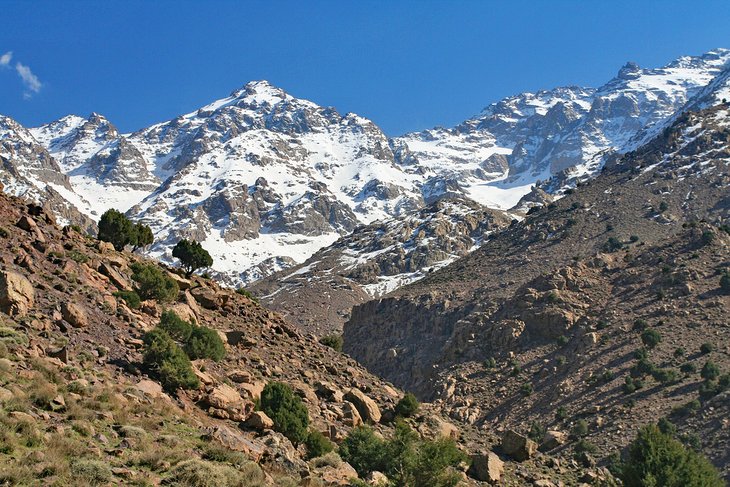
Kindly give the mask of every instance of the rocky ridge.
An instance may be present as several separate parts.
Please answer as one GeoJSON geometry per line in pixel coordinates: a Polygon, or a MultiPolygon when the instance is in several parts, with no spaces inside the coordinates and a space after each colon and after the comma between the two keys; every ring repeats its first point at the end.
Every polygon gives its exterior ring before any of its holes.
{"type": "Polygon", "coordinates": [[[685,434],[696,433],[695,443],[728,475],[727,448],[730,437],[723,417],[728,391],[713,396],[697,373],[707,359],[717,363],[726,374],[730,369],[730,352],[727,348],[728,296],[719,289],[730,255],[728,183],[729,113],[725,103],[696,113],[685,113],[655,139],[635,151],[609,159],[601,175],[540,210],[534,210],[521,222],[496,234],[470,255],[382,298],[355,307],[344,328],[345,350],[370,370],[440,405],[452,418],[482,426],[538,424],[548,429],[569,431],[585,420],[588,440],[597,444],[604,459],[624,446],[639,426],[666,416],[685,434]],[[661,343],[647,352],[650,366],[634,357],[643,346],[641,335],[648,327],[661,335],[661,343]],[[624,389],[628,379],[639,376],[649,383],[637,391],[624,389]],[[684,407],[699,398],[695,414],[684,407]],[[708,357],[700,348],[715,350],[708,357]]]}

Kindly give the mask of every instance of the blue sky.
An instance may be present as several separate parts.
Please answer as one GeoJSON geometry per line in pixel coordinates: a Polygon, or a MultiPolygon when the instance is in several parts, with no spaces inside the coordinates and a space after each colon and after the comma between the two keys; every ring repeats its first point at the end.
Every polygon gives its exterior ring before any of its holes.
{"type": "Polygon", "coordinates": [[[438,125],[451,126],[474,114],[493,101],[518,92],[570,84],[597,86],[610,79],[627,60],[648,67],[659,66],[683,54],[699,54],[716,47],[730,47],[730,2],[726,1],[481,1],[279,1],[258,2],[75,1],[3,1],[0,8],[3,19],[0,40],[0,112],[30,126],[47,122],[69,113],[86,115],[93,111],[104,114],[123,131],[132,131],[195,109],[227,94],[251,80],[265,79],[299,97],[371,118],[391,136],[438,125]]]}

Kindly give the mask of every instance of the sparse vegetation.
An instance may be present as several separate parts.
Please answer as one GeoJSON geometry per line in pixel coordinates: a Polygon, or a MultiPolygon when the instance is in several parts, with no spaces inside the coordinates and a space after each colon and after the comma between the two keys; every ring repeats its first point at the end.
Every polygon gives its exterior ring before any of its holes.
{"type": "Polygon", "coordinates": [[[161,328],[157,327],[145,335],[144,340],[145,348],[143,362],[156,373],[163,387],[169,390],[174,390],[179,388],[190,389],[199,387],[199,382],[192,369],[190,359],[175,341],[161,328]]]}
{"type": "Polygon", "coordinates": [[[320,338],[320,343],[333,349],[341,353],[344,344],[342,335],[338,334],[330,334],[320,338]]]}
{"type": "Polygon", "coordinates": [[[411,393],[406,393],[403,398],[399,400],[395,407],[395,414],[400,417],[407,418],[413,416],[419,409],[420,405],[415,395],[411,393]]]}
{"type": "Polygon", "coordinates": [[[134,309],[139,309],[141,305],[141,300],[139,296],[136,291],[115,291],[113,295],[123,300],[129,308],[134,309]]]}

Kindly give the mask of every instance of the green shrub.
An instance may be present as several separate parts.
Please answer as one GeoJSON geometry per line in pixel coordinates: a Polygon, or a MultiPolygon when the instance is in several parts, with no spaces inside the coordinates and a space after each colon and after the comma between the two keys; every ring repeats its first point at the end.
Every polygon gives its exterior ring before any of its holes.
{"type": "Polygon", "coordinates": [[[494,357],[491,357],[485,361],[484,366],[489,369],[493,369],[496,368],[497,364],[496,359],[495,361],[494,357]]]}
{"type": "Polygon", "coordinates": [[[240,468],[235,468],[229,465],[219,464],[197,459],[181,461],[170,471],[170,475],[165,483],[170,485],[196,487],[262,487],[266,485],[264,472],[254,462],[248,462],[240,468]]]}
{"type": "Polygon", "coordinates": [[[656,425],[649,425],[641,430],[629,449],[627,461],[621,467],[622,479],[626,487],[644,487],[648,486],[679,487],[721,487],[725,485],[716,469],[703,457],[683,445],[666,434],[662,433],[656,425]]]}
{"type": "Polygon", "coordinates": [[[686,374],[690,374],[695,373],[697,369],[696,368],[695,364],[694,364],[690,362],[686,362],[680,366],[680,371],[686,374]]]}
{"type": "Polygon", "coordinates": [[[576,422],[571,432],[574,436],[578,437],[582,437],[588,435],[588,424],[586,420],[581,419],[576,422]]]}
{"type": "Polygon", "coordinates": [[[556,341],[559,346],[564,346],[568,343],[569,339],[564,335],[562,335],[558,337],[556,341]]]}
{"type": "Polygon", "coordinates": [[[105,485],[112,480],[113,474],[109,463],[101,460],[81,459],[72,461],[70,470],[74,478],[84,484],[94,486],[101,485],[105,485]]]}
{"type": "Polygon", "coordinates": [[[579,439],[574,446],[574,450],[576,454],[587,453],[591,454],[595,454],[598,452],[598,448],[592,443],[583,438],[579,439]]]}
{"type": "Polygon", "coordinates": [[[320,432],[312,428],[307,435],[304,442],[307,452],[307,458],[310,459],[322,456],[334,450],[334,444],[320,432]]]}
{"type": "Polygon", "coordinates": [[[645,330],[648,326],[648,322],[644,319],[635,319],[632,329],[636,331],[641,331],[645,330]]]}
{"type": "Polygon", "coordinates": [[[686,353],[685,349],[682,347],[677,347],[673,353],[673,354],[675,358],[679,358],[683,357],[686,353]]]}
{"type": "Polygon", "coordinates": [[[80,252],[76,250],[71,250],[66,252],[66,256],[70,259],[78,263],[85,263],[89,261],[89,257],[87,255],[80,252]]]}
{"type": "Polygon", "coordinates": [[[532,394],[534,389],[532,383],[528,382],[525,383],[520,386],[520,391],[523,395],[528,396],[532,394]]]}
{"type": "Polygon", "coordinates": [[[701,408],[701,404],[699,400],[695,399],[683,405],[677,407],[672,411],[682,416],[688,415],[697,411],[701,408]]]}
{"type": "Polygon", "coordinates": [[[652,349],[661,342],[661,335],[658,331],[651,329],[647,329],[642,332],[641,337],[643,343],[647,348],[652,349]]]}
{"type": "Polygon", "coordinates": [[[194,326],[188,341],[185,347],[185,351],[192,360],[203,359],[211,359],[215,361],[220,361],[225,355],[225,345],[216,331],[206,327],[198,326],[194,326]]]}
{"type": "Polygon", "coordinates": [[[706,380],[713,380],[720,376],[720,372],[719,367],[714,363],[708,360],[704,365],[701,370],[701,377],[706,380]]]}
{"type": "Polygon", "coordinates": [[[210,267],[213,263],[212,257],[202,246],[199,242],[182,239],[175,246],[172,253],[173,257],[180,259],[182,265],[185,269],[188,277],[192,275],[192,273],[201,268],[210,267]]]}
{"type": "Polygon", "coordinates": [[[557,408],[555,416],[556,420],[560,421],[564,420],[568,418],[568,414],[567,409],[563,406],[561,406],[557,408]]]}
{"type": "Polygon", "coordinates": [[[163,330],[156,328],[144,335],[145,347],[143,361],[148,366],[157,374],[163,387],[169,390],[175,390],[179,388],[190,389],[199,387],[199,382],[192,369],[190,359],[174,340],[163,330]]]}
{"type": "Polygon", "coordinates": [[[626,376],[624,385],[623,386],[623,390],[625,394],[630,394],[644,387],[643,379],[642,381],[640,378],[634,378],[630,376],[626,376]]]}
{"type": "Polygon", "coordinates": [[[677,433],[677,429],[675,425],[671,421],[666,418],[662,418],[658,421],[657,426],[661,432],[667,435],[674,437],[677,433]]]}
{"type": "Polygon", "coordinates": [[[405,423],[399,422],[391,439],[382,439],[376,436],[371,428],[362,426],[354,429],[343,442],[340,447],[340,453],[343,459],[352,465],[361,477],[375,470],[385,473],[395,487],[455,487],[459,480],[457,475],[448,468],[467,460],[466,456],[458,449],[453,441],[448,439],[441,439],[433,441],[422,441],[405,423]]]}
{"type": "Polygon", "coordinates": [[[142,300],[155,299],[160,302],[169,302],[174,301],[177,297],[179,290],[177,283],[171,278],[166,275],[157,265],[151,264],[134,263],[130,266],[133,272],[132,278],[137,284],[136,291],[142,300]]]}
{"type": "Polygon", "coordinates": [[[619,239],[615,237],[610,237],[607,241],[603,246],[603,250],[606,252],[611,253],[615,252],[621,249],[623,245],[619,239]]]}
{"type": "Polygon", "coordinates": [[[134,309],[138,309],[141,305],[141,299],[137,292],[133,291],[115,291],[113,295],[123,300],[129,308],[134,309]]]}
{"type": "Polygon", "coordinates": [[[339,352],[341,352],[343,348],[343,339],[342,335],[336,334],[330,334],[332,335],[327,335],[320,338],[319,342],[324,345],[329,347],[339,352]]]}
{"type": "Polygon", "coordinates": [[[307,437],[307,428],[309,424],[309,419],[307,410],[299,397],[295,395],[291,388],[286,384],[278,382],[269,382],[264,388],[261,394],[260,404],[261,410],[269,416],[274,423],[274,429],[283,434],[288,438],[296,445],[303,442],[307,437]]]}
{"type": "Polygon", "coordinates": [[[395,414],[400,417],[407,418],[413,416],[419,409],[420,405],[417,399],[414,394],[410,393],[406,393],[403,398],[399,400],[395,407],[395,414]]]}
{"type": "Polygon", "coordinates": [[[700,347],[700,352],[703,354],[708,354],[712,352],[714,350],[714,346],[710,343],[708,342],[704,342],[700,347]]]}
{"type": "Polygon", "coordinates": [[[678,380],[678,375],[676,371],[672,369],[666,368],[665,369],[659,368],[655,368],[651,374],[654,379],[658,382],[663,384],[667,384],[675,382],[678,380]]]}
{"type": "Polygon", "coordinates": [[[167,310],[162,313],[159,325],[160,328],[166,332],[174,340],[180,343],[185,343],[190,339],[193,329],[193,325],[179,317],[173,310],[167,310]]]}
{"type": "Polygon", "coordinates": [[[536,421],[531,422],[530,430],[528,433],[528,437],[534,441],[538,443],[542,442],[543,439],[546,433],[546,427],[542,425],[536,421]]]}

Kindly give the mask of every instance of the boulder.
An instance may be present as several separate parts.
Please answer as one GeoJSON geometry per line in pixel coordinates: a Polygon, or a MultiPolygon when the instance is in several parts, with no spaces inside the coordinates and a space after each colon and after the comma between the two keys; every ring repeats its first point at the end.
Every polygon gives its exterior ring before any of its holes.
{"type": "Polygon", "coordinates": [[[25,316],[34,304],[34,290],[32,285],[29,280],[17,272],[9,271],[0,271],[0,310],[11,316],[25,316]]]}
{"type": "Polygon", "coordinates": [[[24,230],[29,232],[33,232],[37,229],[37,225],[35,221],[27,215],[23,215],[16,224],[16,226],[24,230]]]}
{"type": "Polygon", "coordinates": [[[561,445],[565,444],[567,440],[567,434],[564,432],[553,430],[548,430],[545,435],[542,443],[540,444],[539,449],[541,451],[548,451],[556,448],[561,445]]]}
{"type": "Polygon", "coordinates": [[[168,276],[177,283],[180,290],[183,291],[192,288],[192,281],[181,276],[176,273],[172,272],[168,272],[168,276]]]}
{"type": "Polygon", "coordinates": [[[508,430],[502,435],[501,447],[503,452],[518,461],[523,461],[529,459],[536,453],[538,445],[532,440],[512,430],[508,430]]]}
{"type": "Polygon", "coordinates": [[[107,277],[111,283],[119,289],[124,291],[128,291],[132,290],[132,286],[129,280],[125,277],[114,267],[110,263],[106,262],[102,262],[98,268],[98,272],[103,275],[107,277]]]}
{"type": "Polygon", "coordinates": [[[88,326],[88,317],[85,309],[81,305],[71,302],[64,302],[61,308],[61,312],[64,320],[76,328],[83,328],[88,326]]]}
{"type": "Polygon", "coordinates": [[[207,430],[205,436],[209,439],[218,443],[228,449],[244,453],[244,455],[254,462],[259,462],[266,452],[266,448],[262,445],[247,438],[240,432],[226,426],[218,425],[207,430]]]}
{"type": "Polygon", "coordinates": [[[357,478],[358,474],[355,470],[349,463],[343,461],[336,464],[325,463],[322,465],[315,468],[314,469],[315,476],[323,481],[326,486],[351,486],[351,480],[357,478]]]}
{"type": "Polygon", "coordinates": [[[163,396],[163,391],[162,386],[158,383],[154,381],[145,379],[137,383],[135,388],[144,394],[154,398],[163,396]]]}
{"type": "Polygon", "coordinates": [[[230,419],[236,421],[244,421],[253,410],[254,404],[249,401],[245,401],[240,395],[237,390],[225,384],[220,384],[212,389],[208,394],[206,398],[206,403],[210,406],[209,413],[214,416],[224,419],[230,419]]]}
{"type": "Polygon", "coordinates": [[[191,290],[191,294],[198,303],[198,304],[204,308],[214,310],[220,308],[223,303],[223,297],[210,288],[204,287],[200,287],[191,290]]]}
{"type": "Polygon", "coordinates": [[[101,254],[102,253],[112,252],[115,250],[113,244],[109,242],[99,240],[97,244],[97,248],[101,254]]]}
{"type": "Polygon", "coordinates": [[[385,487],[389,485],[389,481],[388,477],[384,474],[378,471],[372,471],[365,477],[365,481],[367,485],[375,487],[385,487]]]}
{"type": "Polygon", "coordinates": [[[345,394],[344,399],[354,404],[364,421],[371,423],[378,423],[381,418],[381,413],[379,408],[375,402],[361,391],[356,388],[351,389],[345,394]]]}
{"type": "Polygon", "coordinates": [[[248,418],[245,422],[245,425],[250,428],[259,431],[263,431],[273,429],[274,424],[273,420],[262,411],[254,411],[248,418]]]}
{"type": "Polygon", "coordinates": [[[494,485],[499,483],[504,470],[504,463],[496,454],[491,452],[482,452],[477,454],[471,455],[471,465],[468,472],[471,477],[477,480],[485,482],[494,485]]]}
{"type": "Polygon", "coordinates": [[[343,413],[345,420],[346,424],[352,427],[356,427],[363,424],[363,420],[358,410],[355,405],[348,401],[345,401],[343,407],[343,413]]]}

